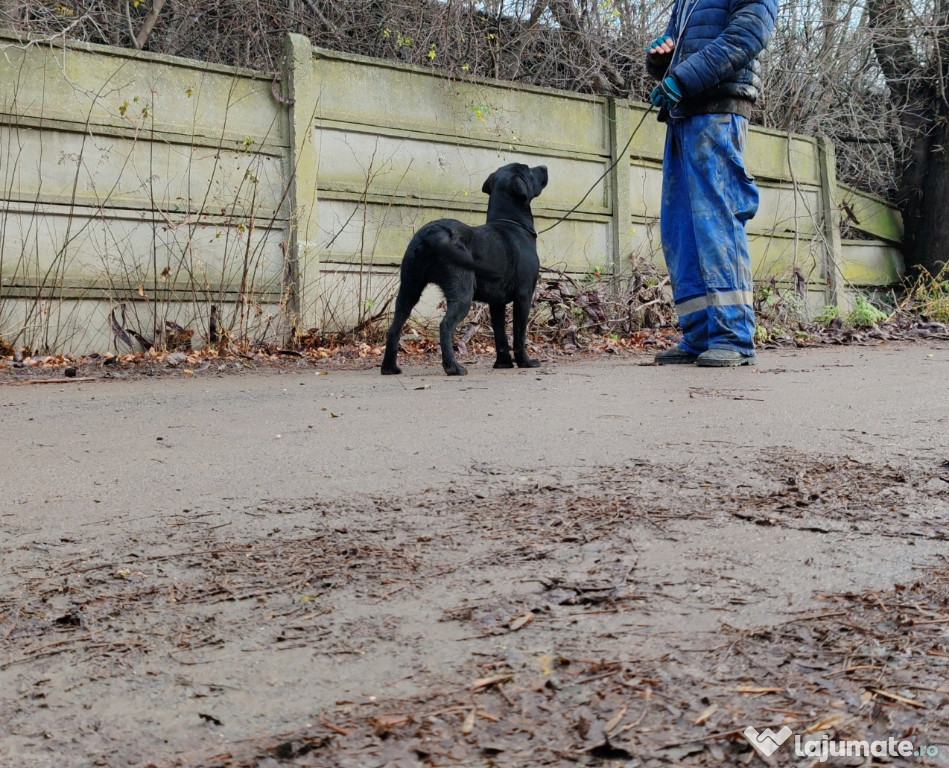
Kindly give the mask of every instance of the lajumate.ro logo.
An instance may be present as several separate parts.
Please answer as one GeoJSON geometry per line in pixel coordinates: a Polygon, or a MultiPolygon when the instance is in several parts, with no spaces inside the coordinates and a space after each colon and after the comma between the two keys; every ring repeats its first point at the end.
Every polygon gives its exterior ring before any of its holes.
{"type": "MultiPolygon", "coordinates": [[[[898,740],[894,737],[884,740],[832,740],[825,735],[818,739],[803,740],[800,735],[794,737],[793,749],[796,756],[815,758],[822,764],[832,757],[894,757],[913,758],[936,757],[939,751],[936,745],[914,745],[910,740],[898,740]]],[[[751,745],[765,757],[771,757],[794,733],[786,725],[776,732],[767,728],[760,731],[749,725],[743,733],[751,745]]]]}

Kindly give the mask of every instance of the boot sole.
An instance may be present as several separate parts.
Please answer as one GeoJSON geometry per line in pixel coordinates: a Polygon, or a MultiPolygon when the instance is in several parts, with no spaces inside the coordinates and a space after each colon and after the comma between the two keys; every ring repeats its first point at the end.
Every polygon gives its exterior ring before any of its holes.
{"type": "Polygon", "coordinates": [[[655,364],[660,365],[674,365],[695,364],[697,360],[697,356],[690,358],[677,358],[660,360],[658,359],[654,359],[655,364]]]}
{"type": "Polygon", "coordinates": [[[755,365],[757,361],[755,356],[750,357],[743,357],[736,359],[725,360],[709,359],[702,360],[700,359],[696,361],[696,365],[702,367],[738,367],[748,365],[755,365]]]}
{"type": "Polygon", "coordinates": [[[658,365],[670,365],[693,364],[698,360],[698,355],[692,354],[680,349],[670,350],[664,353],[660,352],[654,356],[654,363],[658,365]]]}

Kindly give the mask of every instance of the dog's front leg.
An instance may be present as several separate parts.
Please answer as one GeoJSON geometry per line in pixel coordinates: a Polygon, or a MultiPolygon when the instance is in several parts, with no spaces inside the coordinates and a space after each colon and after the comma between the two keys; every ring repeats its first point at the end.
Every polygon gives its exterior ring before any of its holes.
{"type": "Polygon", "coordinates": [[[513,305],[513,321],[514,355],[517,366],[531,368],[540,366],[540,362],[528,356],[526,346],[527,327],[533,292],[529,294],[516,296],[513,305]]]}
{"type": "Polygon", "coordinates": [[[496,361],[493,368],[499,369],[515,367],[511,354],[506,329],[506,305],[502,303],[494,303],[489,305],[492,326],[496,349],[496,361]]]}
{"type": "Polygon", "coordinates": [[[456,328],[461,321],[469,312],[471,305],[471,301],[448,300],[446,313],[440,325],[440,343],[443,367],[446,374],[462,376],[467,374],[467,370],[456,361],[453,349],[453,339],[456,328]]]}

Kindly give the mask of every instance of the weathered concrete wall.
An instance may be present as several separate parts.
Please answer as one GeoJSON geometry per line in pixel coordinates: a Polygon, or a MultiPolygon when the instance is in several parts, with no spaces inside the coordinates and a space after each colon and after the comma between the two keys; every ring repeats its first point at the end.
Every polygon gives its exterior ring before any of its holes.
{"type": "Polygon", "coordinates": [[[271,79],[252,72],[203,65],[197,62],[87,45],[24,45],[0,36],[0,197],[3,207],[0,236],[0,332],[8,342],[37,347],[78,351],[109,348],[109,312],[124,310],[129,326],[151,339],[166,320],[206,328],[210,304],[218,306],[222,328],[251,335],[268,322],[277,329],[282,321],[284,255],[288,213],[285,197],[289,150],[281,107],[271,92],[271,79]]]}
{"type": "MultiPolygon", "coordinates": [[[[543,265],[572,273],[619,272],[642,258],[661,264],[658,222],[664,128],[640,104],[491,81],[458,81],[429,70],[314,49],[301,36],[288,35],[281,82],[258,73],[90,45],[23,44],[0,34],[0,337],[23,345],[77,351],[108,346],[111,311],[149,338],[167,319],[194,328],[201,344],[212,304],[236,334],[277,338],[294,328],[345,329],[379,312],[395,292],[397,266],[412,232],[425,221],[447,216],[475,224],[483,221],[487,200],[480,185],[495,168],[510,161],[547,165],[551,183],[534,205],[543,265]],[[626,156],[611,169],[614,156],[628,144],[626,156]],[[557,221],[587,195],[566,221],[557,221]]],[[[761,189],[761,208],[748,227],[757,278],[793,282],[801,274],[808,282],[810,306],[846,302],[848,288],[891,284],[903,268],[894,244],[901,236],[899,216],[883,202],[836,184],[829,142],[754,128],[749,135],[747,162],[761,189]],[[878,240],[840,242],[840,218],[878,240]]]]}
{"type": "Polygon", "coordinates": [[[527,89],[500,82],[458,82],[436,72],[315,49],[309,91],[316,94],[312,120],[317,159],[319,253],[322,275],[332,274],[333,290],[318,291],[316,302],[303,301],[305,320],[316,326],[342,318],[351,324],[372,313],[393,294],[393,275],[413,231],[426,221],[447,216],[475,224],[484,222],[487,198],[480,190],[485,178],[500,165],[514,161],[549,167],[551,183],[534,205],[537,228],[542,230],[572,206],[594,183],[597,187],[571,220],[539,238],[542,263],[573,271],[587,271],[594,265],[611,264],[613,250],[609,178],[596,182],[611,160],[611,141],[606,100],[549,90],[527,89]],[[342,311],[337,297],[342,293],[356,294],[361,276],[363,285],[362,303],[350,302],[349,313],[342,311]]]}

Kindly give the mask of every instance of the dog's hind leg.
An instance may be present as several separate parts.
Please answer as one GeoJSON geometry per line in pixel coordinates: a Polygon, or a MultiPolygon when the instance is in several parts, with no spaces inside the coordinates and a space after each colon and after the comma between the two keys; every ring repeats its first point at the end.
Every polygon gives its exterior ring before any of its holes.
{"type": "Polygon", "coordinates": [[[404,274],[396,299],[393,319],[387,334],[386,345],[381,368],[382,375],[389,375],[400,374],[401,370],[396,361],[403,327],[421,296],[425,285],[405,280],[404,274]]]}
{"type": "Polygon", "coordinates": [[[514,361],[511,355],[509,343],[506,331],[506,305],[502,303],[494,303],[489,305],[492,326],[496,349],[496,359],[494,369],[514,368],[514,361]]]}
{"type": "Polygon", "coordinates": [[[447,306],[446,313],[440,324],[440,333],[439,337],[442,356],[442,363],[446,374],[462,376],[467,374],[467,370],[456,361],[453,349],[453,339],[456,328],[469,312],[472,303],[469,299],[455,300],[447,300],[447,306]]]}

